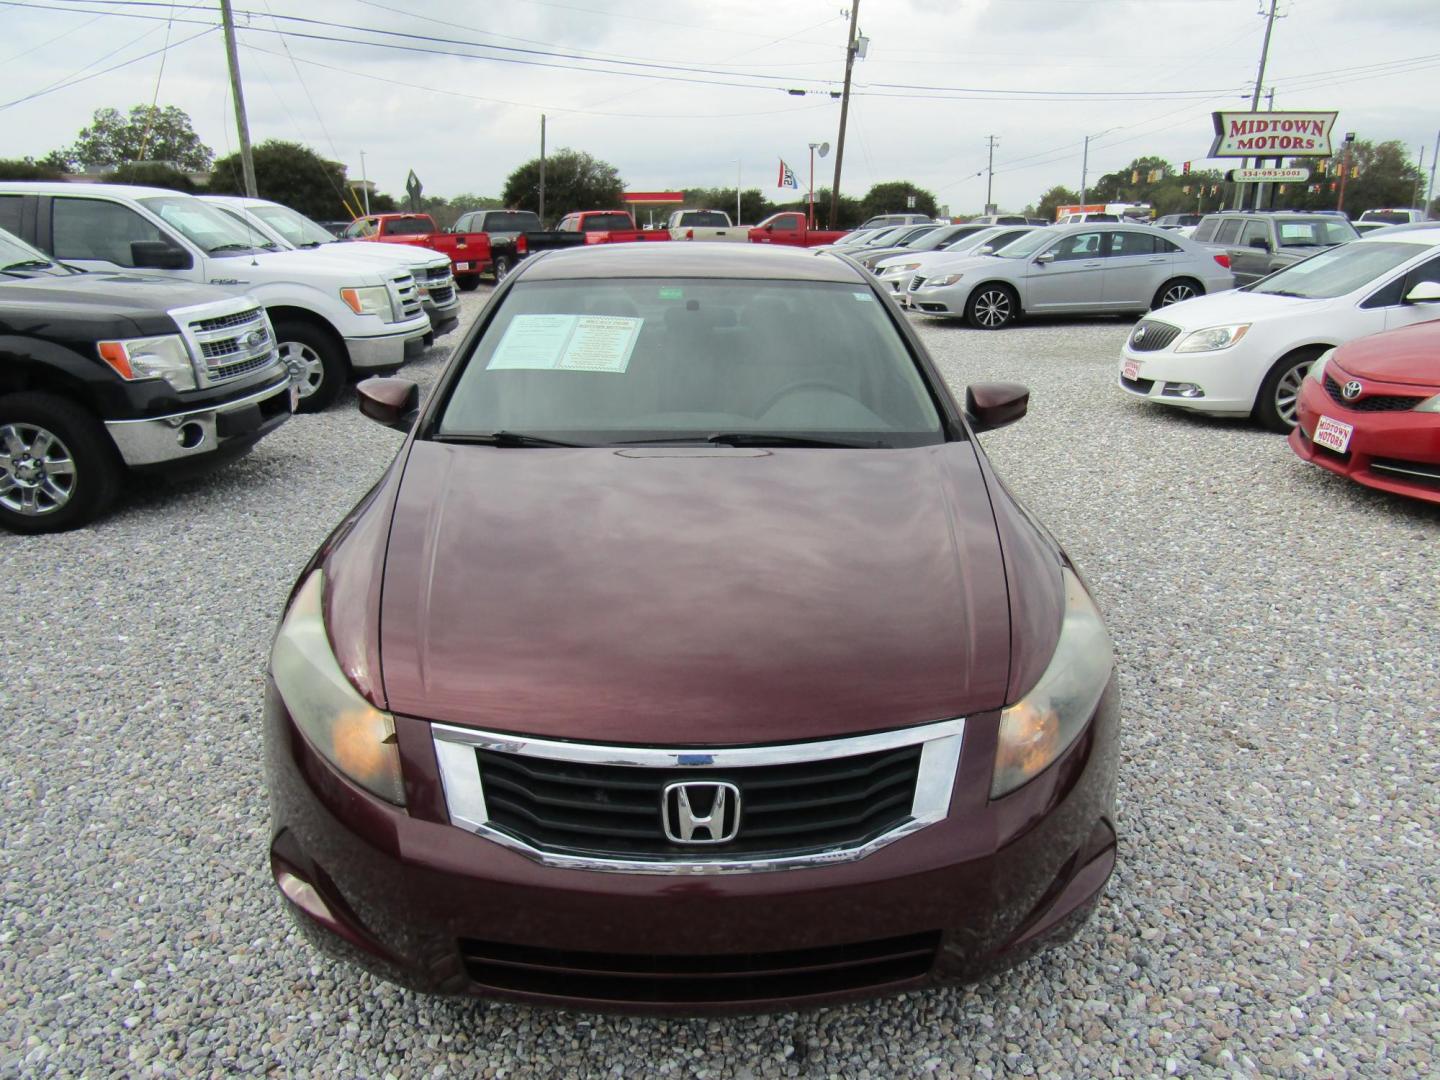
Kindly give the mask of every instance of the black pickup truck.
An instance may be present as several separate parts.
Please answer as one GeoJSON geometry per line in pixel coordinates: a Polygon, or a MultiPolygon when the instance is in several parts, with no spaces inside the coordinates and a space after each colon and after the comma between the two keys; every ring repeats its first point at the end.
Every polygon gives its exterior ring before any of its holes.
{"type": "Polygon", "coordinates": [[[279,358],[269,320],[259,302],[203,285],[125,274],[86,273],[66,267],[0,229],[0,526],[19,533],[54,532],[79,526],[101,514],[118,494],[128,470],[184,471],[237,456],[290,417],[295,403],[288,369],[279,358]]]}
{"type": "Polygon", "coordinates": [[[531,211],[481,210],[464,213],[449,232],[464,233],[484,232],[489,236],[493,274],[496,282],[502,281],[519,261],[532,253],[564,247],[581,246],[586,242],[584,236],[574,231],[545,230],[538,215],[531,211]]]}

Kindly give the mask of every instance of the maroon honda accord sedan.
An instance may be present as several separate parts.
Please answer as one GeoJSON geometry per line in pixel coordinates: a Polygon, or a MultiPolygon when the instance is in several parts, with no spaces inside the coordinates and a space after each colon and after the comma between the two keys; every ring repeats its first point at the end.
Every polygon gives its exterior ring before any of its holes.
{"type": "Polygon", "coordinates": [[[1062,550],[996,477],[974,435],[1023,416],[1029,394],[1015,384],[976,384],[956,403],[897,307],[857,265],[840,256],[720,244],[598,246],[532,258],[500,285],[423,406],[415,384],[388,378],[361,384],[362,411],[409,434],[389,470],[317,552],[296,586],[274,643],[266,699],[267,774],[274,815],[270,863],[277,886],[313,942],[409,987],[591,1009],[692,1013],[786,1009],[981,977],[1075,932],[1094,908],[1114,867],[1118,704],[1111,644],[1096,606],[1062,550]]]}

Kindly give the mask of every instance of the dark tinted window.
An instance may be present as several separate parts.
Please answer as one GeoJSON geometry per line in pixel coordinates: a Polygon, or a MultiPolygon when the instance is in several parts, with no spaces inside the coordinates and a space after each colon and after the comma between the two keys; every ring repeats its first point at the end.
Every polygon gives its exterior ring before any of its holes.
{"type": "Polygon", "coordinates": [[[14,195],[0,196],[0,228],[18,237],[21,231],[21,213],[23,206],[22,196],[14,195]]]}
{"type": "Polygon", "coordinates": [[[491,232],[515,232],[540,231],[543,227],[537,215],[532,212],[514,211],[490,212],[481,215],[472,215],[466,231],[474,231],[475,227],[483,224],[483,230],[491,232]]]}
{"type": "Polygon", "coordinates": [[[621,213],[596,213],[583,218],[583,232],[630,231],[635,228],[628,215],[621,213]]]}
{"type": "Polygon", "coordinates": [[[776,231],[793,231],[799,228],[800,219],[793,216],[786,216],[776,219],[772,224],[772,229],[776,231]]]}
{"type": "Polygon", "coordinates": [[[54,256],[59,259],[100,260],[124,267],[135,267],[130,246],[132,242],[167,242],[167,238],[160,229],[132,210],[120,204],[95,199],[60,197],[53,200],[52,220],[54,256]]]}
{"type": "Polygon", "coordinates": [[[728,227],[730,223],[726,214],[718,211],[694,211],[681,214],[677,227],[728,227]]]}
{"type": "Polygon", "coordinates": [[[425,235],[432,231],[431,223],[425,219],[415,218],[397,218],[386,222],[384,228],[384,235],[395,236],[425,235]]]}
{"type": "Polygon", "coordinates": [[[1222,220],[1214,236],[1214,242],[1224,244],[1231,244],[1237,242],[1243,223],[1240,218],[1228,218],[1222,220]]]}
{"type": "Polygon", "coordinates": [[[1244,225],[1240,241],[1241,246],[1249,247],[1256,241],[1262,241],[1268,246],[1270,242],[1269,235],[1268,223],[1264,221],[1247,221],[1244,225]]]}
{"type": "Polygon", "coordinates": [[[1098,232],[1070,235],[1056,243],[1050,250],[1054,252],[1056,261],[1066,261],[1099,258],[1102,254],[1103,234],[1098,232]]]}
{"type": "Polygon", "coordinates": [[[1207,217],[1200,222],[1193,236],[1196,241],[1203,242],[1210,242],[1214,236],[1220,224],[1220,219],[1215,217],[1207,217]]]}
{"type": "Polygon", "coordinates": [[[865,284],[709,279],[589,279],[548,282],[516,282],[466,362],[439,422],[440,437],[516,430],[586,445],[659,438],[700,439],[716,433],[780,434],[887,445],[927,445],[943,440],[940,417],[900,333],[865,284]]]}
{"type": "Polygon", "coordinates": [[[1164,238],[1156,238],[1156,248],[1157,252],[1170,253],[1180,253],[1184,251],[1180,246],[1169,240],[1164,238]]]}
{"type": "Polygon", "coordinates": [[[1113,257],[1146,255],[1154,255],[1157,251],[1157,238],[1145,233],[1118,231],[1111,234],[1111,245],[1108,253],[1113,257]]]}

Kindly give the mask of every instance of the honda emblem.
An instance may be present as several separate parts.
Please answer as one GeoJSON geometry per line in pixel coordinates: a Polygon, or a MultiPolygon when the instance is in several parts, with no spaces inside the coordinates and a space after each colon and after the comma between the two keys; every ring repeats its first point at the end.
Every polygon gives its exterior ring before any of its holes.
{"type": "Polygon", "coordinates": [[[662,816],[665,835],[671,842],[685,844],[719,844],[733,840],[738,832],[741,804],[740,790],[732,783],[713,781],[671,783],[665,786],[662,796],[662,816]]]}

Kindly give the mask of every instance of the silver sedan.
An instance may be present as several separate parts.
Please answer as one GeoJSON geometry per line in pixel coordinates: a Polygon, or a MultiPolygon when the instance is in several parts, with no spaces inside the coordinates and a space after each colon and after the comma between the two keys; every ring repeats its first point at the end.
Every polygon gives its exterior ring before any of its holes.
{"type": "Polygon", "coordinates": [[[1150,226],[1088,223],[1039,229],[990,254],[943,262],[912,278],[901,302],[924,314],[965,318],[975,328],[1000,330],[1024,314],[1075,314],[1138,313],[1234,287],[1234,276],[1210,252],[1194,242],[1150,226]]]}

